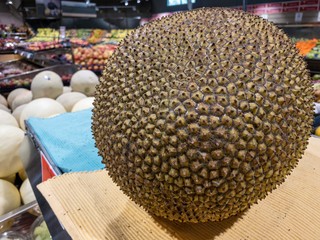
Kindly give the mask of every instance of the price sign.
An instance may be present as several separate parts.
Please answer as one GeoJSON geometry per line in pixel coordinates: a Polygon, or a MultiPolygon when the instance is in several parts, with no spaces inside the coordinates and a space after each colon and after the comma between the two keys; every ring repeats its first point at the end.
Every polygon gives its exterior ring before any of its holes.
{"type": "Polygon", "coordinates": [[[55,172],[45,156],[42,152],[40,152],[41,156],[41,166],[42,178],[42,182],[43,182],[55,176],[57,176],[56,172],[55,172]]]}
{"type": "Polygon", "coordinates": [[[60,39],[65,39],[66,33],[65,35],[66,31],[66,27],[64,26],[60,26],[60,32],[59,30],[60,34],[60,39]]]}
{"type": "Polygon", "coordinates": [[[296,12],[295,15],[295,22],[301,22],[302,21],[303,13],[304,12],[296,12]]]}

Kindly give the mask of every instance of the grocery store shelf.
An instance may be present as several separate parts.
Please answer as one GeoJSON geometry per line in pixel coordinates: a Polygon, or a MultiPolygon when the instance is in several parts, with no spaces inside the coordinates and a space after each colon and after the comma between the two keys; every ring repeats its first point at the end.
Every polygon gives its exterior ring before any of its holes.
{"type": "Polygon", "coordinates": [[[0,225],[7,221],[8,220],[14,218],[31,209],[36,207],[38,205],[37,201],[33,201],[29,203],[21,206],[18,208],[5,214],[0,216],[0,225]]]}
{"type": "Polygon", "coordinates": [[[307,63],[308,69],[309,69],[311,73],[316,74],[316,73],[320,73],[320,60],[314,59],[305,59],[305,60],[307,63]]]}
{"type": "Polygon", "coordinates": [[[315,26],[315,25],[320,26],[319,12],[317,11],[310,11],[306,12],[291,12],[281,13],[263,14],[259,15],[261,16],[269,21],[274,23],[278,25],[280,27],[287,27],[291,25],[300,26],[306,25],[310,25],[315,26]]]}

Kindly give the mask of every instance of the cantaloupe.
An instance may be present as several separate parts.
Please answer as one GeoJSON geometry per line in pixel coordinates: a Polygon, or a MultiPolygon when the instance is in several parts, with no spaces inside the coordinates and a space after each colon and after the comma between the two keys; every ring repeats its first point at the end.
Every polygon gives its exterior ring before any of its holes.
{"type": "Polygon", "coordinates": [[[0,178],[2,179],[10,182],[14,184],[14,183],[16,179],[16,173],[12,174],[6,177],[0,178]]]}
{"type": "MultiPolygon", "coordinates": [[[[32,166],[39,155],[39,154],[32,140],[27,136],[25,136],[20,146],[19,152],[20,154],[20,158],[24,166],[32,166]]],[[[18,173],[20,178],[23,180],[24,180],[28,177],[27,176],[25,169],[21,169],[18,173]]]]}
{"type": "Polygon", "coordinates": [[[16,89],[15,89],[9,93],[7,100],[9,106],[11,107],[12,105],[13,100],[18,96],[24,92],[30,91],[28,89],[22,88],[18,88],[16,89]]]}
{"type": "Polygon", "coordinates": [[[0,105],[0,110],[3,110],[9,113],[11,113],[11,110],[7,107],[1,104],[0,105]]]}
{"type": "Polygon", "coordinates": [[[67,93],[72,91],[72,88],[69,86],[64,86],[63,89],[63,93],[67,93]]]}
{"type": "Polygon", "coordinates": [[[61,78],[57,73],[50,71],[43,71],[39,73],[33,78],[33,79],[31,83],[31,90],[33,95],[33,99],[42,98],[50,98],[55,99],[60,95],[63,93],[63,83],[61,78]]]}
{"type": "Polygon", "coordinates": [[[18,107],[24,104],[26,104],[32,101],[32,93],[31,91],[27,91],[22,93],[13,100],[11,108],[13,112],[17,107],[18,107]]]}
{"type": "Polygon", "coordinates": [[[20,194],[17,188],[11,183],[5,180],[1,179],[0,180],[0,216],[13,210],[19,207],[21,203],[20,196],[20,194]]]}
{"type": "Polygon", "coordinates": [[[36,200],[33,190],[30,183],[29,179],[28,178],[24,180],[20,188],[21,189],[19,189],[23,204],[26,204],[31,202],[35,200],[36,200]]]}
{"type": "Polygon", "coordinates": [[[25,181],[23,180],[27,179],[27,177],[28,177],[26,172],[25,169],[21,169],[18,173],[19,176],[22,181],[25,181]]]}
{"type": "Polygon", "coordinates": [[[70,93],[65,93],[59,96],[56,100],[57,101],[63,105],[66,110],[66,111],[70,112],[75,104],[79,101],[87,97],[83,93],[77,92],[68,92],[70,93]]]}
{"type": "Polygon", "coordinates": [[[23,109],[20,118],[20,124],[21,128],[25,130],[25,125],[24,121],[31,117],[35,117],[44,118],[51,116],[55,114],[60,114],[66,112],[65,108],[58,102],[55,100],[48,98],[40,98],[32,101],[23,109]]]}
{"type": "Polygon", "coordinates": [[[6,98],[2,95],[0,93],[0,104],[4,105],[4,106],[8,107],[8,104],[6,98]]]}
{"type": "Polygon", "coordinates": [[[20,154],[20,147],[22,142],[24,138],[24,132],[20,128],[8,125],[0,125],[0,178],[6,177],[19,171],[24,167],[21,161],[20,154]]]}
{"type": "Polygon", "coordinates": [[[16,120],[11,114],[4,110],[0,110],[0,124],[10,125],[12,126],[19,127],[18,122],[16,120]]]}
{"type": "Polygon", "coordinates": [[[12,116],[15,118],[19,125],[20,125],[20,118],[22,111],[26,106],[28,104],[24,104],[22,105],[21,105],[16,108],[15,109],[12,113],[12,116]]]}
{"type": "Polygon", "coordinates": [[[93,108],[93,105],[94,97],[88,97],[79,101],[73,106],[72,111],[73,112],[79,111],[91,108],[93,108]]]}
{"type": "Polygon", "coordinates": [[[93,96],[95,91],[95,86],[99,83],[99,79],[97,75],[93,72],[89,70],[80,70],[73,74],[73,75],[70,82],[70,85],[72,89],[72,91],[79,92],[80,92],[86,95],[87,96],[93,96]]]}

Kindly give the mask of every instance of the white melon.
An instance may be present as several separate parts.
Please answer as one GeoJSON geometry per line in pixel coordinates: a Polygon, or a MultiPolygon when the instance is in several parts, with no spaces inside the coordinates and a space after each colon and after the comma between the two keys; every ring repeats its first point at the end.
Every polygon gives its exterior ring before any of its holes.
{"type": "Polygon", "coordinates": [[[26,172],[25,169],[21,169],[18,173],[19,176],[22,181],[25,181],[23,180],[27,179],[27,177],[28,177],[26,172]]]}
{"type": "Polygon", "coordinates": [[[23,109],[21,114],[20,117],[20,124],[21,128],[25,130],[25,125],[24,121],[31,117],[46,118],[55,114],[59,114],[64,113],[66,112],[65,108],[58,102],[55,100],[48,98],[40,98],[32,101],[23,109]]]}
{"type": "Polygon", "coordinates": [[[4,110],[0,110],[0,124],[10,125],[12,126],[19,127],[18,122],[16,120],[11,114],[4,110]]]}
{"type": "Polygon", "coordinates": [[[63,89],[63,93],[67,93],[72,91],[72,88],[69,86],[64,86],[63,89]]]}
{"type": "Polygon", "coordinates": [[[33,79],[31,83],[31,90],[33,95],[33,99],[44,98],[50,98],[55,99],[60,95],[63,93],[63,84],[62,80],[60,76],[54,72],[50,71],[43,71],[39,73],[33,78],[33,79]]]}
{"type": "Polygon", "coordinates": [[[9,113],[11,113],[11,110],[7,107],[1,104],[0,105],[0,110],[3,110],[9,113]]]}
{"type": "Polygon", "coordinates": [[[22,202],[25,204],[29,203],[35,200],[36,200],[33,190],[30,183],[29,179],[25,179],[22,184],[19,190],[20,190],[20,194],[22,199],[22,202]]]}
{"type": "Polygon", "coordinates": [[[24,92],[30,91],[28,89],[22,88],[18,88],[16,89],[15,89],[9,93],[7,100],[9,106],[11,107],[12,105],[13,100],[18,96],[24,92]]]}
{"type": "Polygon", "coordinates": [[[20,156],[20,147],[22,142],[24,138],[24,132],[20,128],[8,125],[0,125],[0,178],[6,177],[18,172],[23,169],[23,165],[20,156]]]}
{"type": "Polygon", "coordinates": [[[31,91],[27,91],[22,93],[13,100],[11,108],[12,108],[12,112],[13,111],[18,107],[24,104],[26,104],[32,101],[32,93],[31,91]]]}
{"type": "Polygon", "coordinates": [[[20,125],[20,118],[22,111],[26,106],[28,104],[24,104],[22,105],[21,105],[16,108],[15,109],[12,113],[12,116],[15,118],[19,125],[20,125]]]}
{"type": "Polygon", "coordinates": [[[79,101],[73,106],[72,111],[73,112],[79,111],[91,108],[93,108],[93,105],[94,97],[88,97],[79,101]]]}
{"type": "Polygon", "coordinates": [[[2,179],[10,182],[14,184],[14,183],[16,179],[16,173],[12,174],[6,177],[3,177],[2,179]]]}
{"type": "Polygon", "coordinates": [[[87,96],[94,96],[95,88],[98,83],[99,83],[99,79],[97,75],[93,72],[89,70],[80,70],[73,74],[73,75],[70,82],[70,85],[72,89],[72,91],[76,92],[80,92],[86,95],[87,96]]]}
{"type": "Polygon", "coordinates": [[[82,99],[86,98],[86,95],[82,94],[84,93],[76,92],[68,92],[70,93],[65,93],[59,96],[56,100],[57,101],[63,105],[66,110],[66,111],[70,112],[75,104],[82,99]]]}
{"type": "Polygon", "coordinates": [[[4,105],[4,106],[8,107],[8,103],[6,99],[3,95],[0,94],[0,104],[4,105]]]}
{"type": "Polygon", "coordinates": [[[0,216],[13,210],[17,208],[21,205],[20,194],[17,188],[11,183],[5,180],[1,179],[0,180],[0,216]]]}

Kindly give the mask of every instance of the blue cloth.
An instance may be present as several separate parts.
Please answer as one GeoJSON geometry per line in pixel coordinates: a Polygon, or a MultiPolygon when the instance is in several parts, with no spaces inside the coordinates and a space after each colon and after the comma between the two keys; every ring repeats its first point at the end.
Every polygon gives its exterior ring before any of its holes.
{"type": "Polygon", "coordinates": [[[95,146],[93,136],[91,130],[91,123],[92,109],[82,111],[62,114],[55,117],[45,119],[39,118],[29,118],[28,123],[39,141],[41,146],[45,148],[49,158],[60,168],[62,172],[70,172],[89,171],[103,169],[105,165],[101,163],[102,159],[98,154],[98,151],[95,146]]]}

